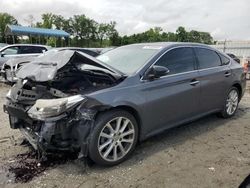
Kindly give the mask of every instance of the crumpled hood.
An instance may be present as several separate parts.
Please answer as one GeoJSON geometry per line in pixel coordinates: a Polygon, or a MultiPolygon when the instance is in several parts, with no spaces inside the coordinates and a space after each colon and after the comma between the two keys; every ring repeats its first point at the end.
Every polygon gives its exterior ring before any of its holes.
{"type": "Polygon", "coordinates": [[[5,65],[7,65],[11,67],[16,66],[18,64],[22,63],[26,63],[34,60],[36,58],[32,56],[27,56],[29,57],[22,57],[16,58],[12,58],[5,62],[5,65]]]}
{"type": "Polygon", "coordinates": [[[40,82],[44,82],[52,80],[55,78],[57,71],[66,65],[70,63],[84,64],[92,66],[106,70],[112,73],[117,76],[122,76],[122,73],[103,63],[96,59],[95,58],[83,53],[77,51],[67,50],[62,50],[64,51],[59,51],[52,54],[45,55],[43,56],[39,56],[29,63],[22,66],[19,71],[18,69],[16,76],[19,78],[24,79],[30,79],[34,81],[40,82]],[[76,60],[73,59],[75,58],[76,60]]]}

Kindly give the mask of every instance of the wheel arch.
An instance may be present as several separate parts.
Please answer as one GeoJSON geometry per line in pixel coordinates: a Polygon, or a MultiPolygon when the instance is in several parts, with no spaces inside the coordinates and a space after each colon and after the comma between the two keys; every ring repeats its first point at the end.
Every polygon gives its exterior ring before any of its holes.
{"type": "Polygon", "coordinates": [[[141,133],[142,123],[141,116],[140,116],[138,111],[134,108],[130,106],[126,105],[119,105],[117,106],[104,109],[106,110],[100,111],[96,114],[97,116],[101,113],[108,111],[117,110],[122,110],[126,111],[132,115],[133,115],[133,116],[135,119],[137,123],[138,127],[138,140],[142,139],[141,138],[141,133]]]}
{"type": "Polygon", "coordinates": [[[242,94],[243,90],[242,92],[242,87],[239,83],[235,83],[231,86],[237,88],[239,92],[240,100],[242,98],[242,94]]]}

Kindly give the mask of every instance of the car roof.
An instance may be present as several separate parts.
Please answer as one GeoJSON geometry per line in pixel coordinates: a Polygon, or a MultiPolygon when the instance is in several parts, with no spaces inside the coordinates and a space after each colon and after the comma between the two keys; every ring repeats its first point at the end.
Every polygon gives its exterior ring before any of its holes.
{"type": "Polygon", "coordinates": [[[209,49],[218,52],[216,53],[221,53],[220,51],[213,47],[208,45],[199,43],[185,42],[153,42],[151,43],[138,43],[126,45],[127,46],[135,46],[133,45],[144,46],[150,48],[152,47],[153,50],[153,48],[157,49],[158,47],[159,51],[164,51],[172,48],[179,47],[197,47],[209,49]]]}
{"type": "MultiPolygon", "coordinates": [[[[212,48],[208,45],[199,43],[185,42],[154,42],[150,43],[141,43],[129,44],[131,45],[135,45],[150,46],[160,46],[164,48],[172,46],[190,46],[203,47],[207,47],[212,48]]],[[[129,46],[128,44],[127,46],[129,46]]]]}
{"type": "Polygon", "coordinates": [[[48,49],[51,48],[50,46],[37,44],[11,44],[3,47],[7,48],[5,47],[19,46],[25,46],[38,47],[44,47],[48,49]]]}
{"type": "Polygon", "coordinates": [[[57,47],[59,48],[54,48],[52,49],[63,50],[69,50],[73,49],[84,50],[92,50],[90,51],[94,50],[92,48],[88,48],[76,47],[57,47]]]}

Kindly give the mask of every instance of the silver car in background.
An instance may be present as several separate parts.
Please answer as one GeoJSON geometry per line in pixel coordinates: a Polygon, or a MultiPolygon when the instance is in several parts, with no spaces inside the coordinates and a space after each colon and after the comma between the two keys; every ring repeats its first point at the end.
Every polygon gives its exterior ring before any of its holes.
{"type": "MultiPolygon", "coordinates": [[[[25,57],[13,58],[12,58],[8,60],[2,65],[0,73],[0,81],[5,83],[9,83],[11,84],[16,82],[17,81],[16,72],[25,64],[29,63],[34,60],[38,56],[23,56],[25,57]]],[[[44,53],[39,55],[40,56],[47,55],[49,52],[49,54],[58,52],[59,51],[68,50],[79,51],[87,54],[94,57],[98,56],[101,52],[101,50],[100,49],[90,48],[71,47],[70,47],[62,47],[58,48],[53,48],[44,53]]]]}
{"type": "Polygon", "coordinates": [[[2,47],[0,47],[0,66],[2,66],[4,62],[11,58],[29,57],[34,57],[39,55],[51,48],[51,47],[43,45],[29,44],[13,44],[11,45],[5,45],[2,47]]]}

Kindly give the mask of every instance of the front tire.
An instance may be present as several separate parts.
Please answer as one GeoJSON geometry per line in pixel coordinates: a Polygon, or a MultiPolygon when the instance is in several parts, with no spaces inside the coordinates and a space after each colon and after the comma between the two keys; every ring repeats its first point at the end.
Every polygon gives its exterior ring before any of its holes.
{"type": "Polygon", "coordinates": [[[137,142],[138,136],[138,127],[137,123],[135,119],[131,114],[126,111],[120,110],[111,110],[113,111],[108,111],[98,115],[92,134],[90,141],[89,150],[89,155],[92,160],[96,163],[100,165],[108,166],[112,166],[120,163],[127,159],[127,157],[131,154],[135,147],[137,142]]]}
{"type": "Polygon", "coordinates": [[[238,89],[236,87],[232,87],[229,91],[227,95],[223,110],[221,113],[221,116],[224,118],[229,118],[235,115],[236,112],[238,107],[239,101],[240,98],[238,89]]]}

